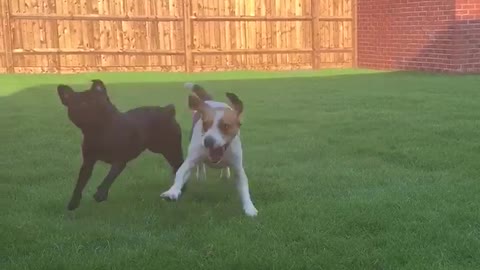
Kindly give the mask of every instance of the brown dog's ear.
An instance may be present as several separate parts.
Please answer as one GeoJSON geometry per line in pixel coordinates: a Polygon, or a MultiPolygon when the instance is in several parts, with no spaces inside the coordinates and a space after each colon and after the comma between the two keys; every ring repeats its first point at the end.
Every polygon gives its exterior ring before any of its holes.
{"type": "Polygon", "coordinates": [[[204,101],[203,101],[198,97],[195,95],[189,95],[188,102],[189,107],[192,111],[193,110],[197,111],[201,113],[204,111],[205,105],[204,101]]]}
{"type": "Polygon", "coordinates": [[[98,79],[94,79],[93,81],[92,79],[92,84],[90,89],[93,90],[100,92],[106,93],[106,89],[105,85],[102,81],[98,79]]]}
{"type": "Polygon", "coordinates": [[[57,92],[63,105],[68,106],[69,103],[74,93],[73,89],[69,86],[61,84],[57,86],[57,92]]]}
{"type": "Polygon", "coordinates": [[[243,103],[238,97],[236,94],[227,92],[226,95],[235,111],[237,112],[238,116],[241,116],[243,112],[244,108],[243,103]]]}

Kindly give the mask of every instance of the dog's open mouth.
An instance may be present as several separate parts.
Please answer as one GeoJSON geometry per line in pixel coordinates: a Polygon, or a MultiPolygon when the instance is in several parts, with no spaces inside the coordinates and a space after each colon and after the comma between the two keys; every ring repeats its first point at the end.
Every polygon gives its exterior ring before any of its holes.
{"type": "Polygon", "coordinates": [[[209,159],[212,163],[217,163],[221,161],[227,147],[226,145],[223,146],[214,148],[210,148],[208,149],[209,155],[208,153],[209,159]]]}

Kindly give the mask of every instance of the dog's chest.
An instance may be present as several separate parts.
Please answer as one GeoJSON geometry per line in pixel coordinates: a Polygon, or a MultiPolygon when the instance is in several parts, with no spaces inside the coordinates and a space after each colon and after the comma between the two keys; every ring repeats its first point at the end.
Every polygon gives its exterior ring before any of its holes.
{"type": "Polygon", "coordinates": [[[84,136],[83,147],[84,151],[85,151],[99,160],[109,163],[128,161],[137,157],[140,153],[144,151],[145,147],[138,138],[139,134],[133,130],[124,130],[120,132],[116,132],[114,129],[110,131],[96,136],[84,136]]]}

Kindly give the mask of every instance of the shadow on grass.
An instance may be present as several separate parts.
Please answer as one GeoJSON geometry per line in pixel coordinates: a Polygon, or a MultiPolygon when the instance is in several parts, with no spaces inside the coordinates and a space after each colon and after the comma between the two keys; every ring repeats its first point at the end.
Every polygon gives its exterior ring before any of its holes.
{"type": "MultiPolygon", "coordinates": [[[[234,91],[245,102],[245,122],[242,131],[246,160],[246,169],[250,179],[252,196],[262,216],[264,207],[278,203],[297,199],[307,189],[313,185],[321,186],[324,180],[316,178],[315,174],[319,167],[305,168],[306,164],[324,163],[332,151],[346,151],[345,140],[357,140],[356,136],[362,136],[376,130],[379,126],[351,126],[352,121],[369,121],[362,117],[362,112],[371,115],[394,109],[407,112],[420,111],[427,97],[444,93],[444,88],[436,91],[436,87],[459,83],[443,76],[427,75],[405,72],[391,72],[354,75],[278,78],[271,79],[265,78],[250,80],[197,80],[218,99],[225,101],[224,91],[234,91]],[[373,111],[366,111],[370,105],[375,107],[373,111]]],[[[5,188],[2,192],[6,201],[22,201],[21,205],[14,206],[19,212],[22,207],[31,208],[34,213],[42,212],[50,216],[58,216],[64,213],[81,161],[80,153],[81,133],[69,121],[56,92],[56,84],[69,81],[59,81],[54,84],[27,88],[8,96],[0,98],[0,111],[3,148],[8,155],[7,159],[0,161],[10,170],[1,173],[5,188]]],[[[130,163],[127,170],[114,182],[108,202],[96,204],[91,197],[93,191],[107,173],[106,165],[97,166],[84,194],[80,208],[73,214],[67,215],[78,220],[107,219],[113,222],[138,222],[138,218],[145,220],[145,226],[154,226],[159,219],[166,225],[206,221],[211,216],[224,220],[242,215],[241,207],[232,180],[218,180],[219,171],[209,171],[209,179],[205,182],[198,182],[193,177],[190,181],[189,189],[178,203],[168,203],[161,200],[158,195],[170,186],[169,169],[163,157],[146,152],[130,163]]],[[[191,123],[190,113],[187,107],[187,92],[179,82],[117,83],[113,77],[105,81],[112,101],[122,112],[137,106],[176,104],[177,118],[183,129],[183,147],[186,152],[191,123]]],[[[86,80],[82,85],[71,85],[77,91],[87,88],[89,84],[86,80]]],[[[389,127],[379,127],[390,131],[389,127]]]]}

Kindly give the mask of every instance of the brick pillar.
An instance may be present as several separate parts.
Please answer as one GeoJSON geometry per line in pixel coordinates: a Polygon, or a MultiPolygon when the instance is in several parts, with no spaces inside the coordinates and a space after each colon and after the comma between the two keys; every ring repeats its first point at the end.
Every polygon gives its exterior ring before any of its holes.
{"type": "Polygon", "coordinates": [[[456,53],[455,57],[456,61],[456,67],[459,72],[480,73],[480,0],[456,0],[455,15],[456,26],[455,33],[456,53]]]}

